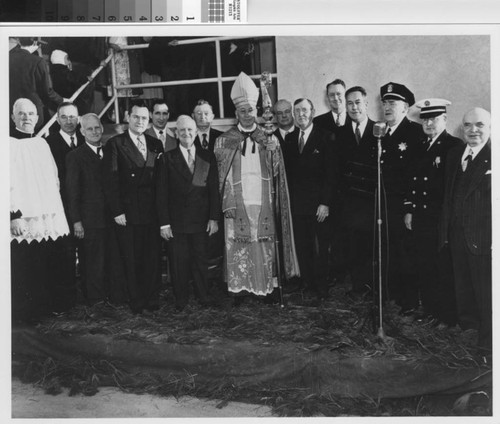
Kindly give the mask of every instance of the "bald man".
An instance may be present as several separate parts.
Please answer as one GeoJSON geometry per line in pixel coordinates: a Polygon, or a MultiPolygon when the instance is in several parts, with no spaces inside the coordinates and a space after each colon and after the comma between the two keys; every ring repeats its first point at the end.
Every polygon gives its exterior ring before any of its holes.
{"type": "Polygon", "coordinates": [[[481,108],[473,108],[465,114],[462,121],[465,144],[449,150],[445,170],[445,196],[440,226],[440,248],[449,244],[454,269],[458,324],[464,330],[479,330],[478,346],[487,352],[491,352],[492,310],[491,297],[492,263],[491,250],[492,246],[491,195],[491,117],[489,112],[481,108]]]}

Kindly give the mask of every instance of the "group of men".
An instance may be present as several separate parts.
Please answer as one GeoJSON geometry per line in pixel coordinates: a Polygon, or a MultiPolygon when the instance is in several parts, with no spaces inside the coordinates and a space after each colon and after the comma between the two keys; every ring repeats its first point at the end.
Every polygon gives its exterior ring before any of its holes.
{"type": "Polygon", "coordinates": [[[401,314],[415,318],[426,317],[441,327],[459,324],[463,330],[479,330],[478,346],[491,350],[491,168],[490,113],[481,108],[473,108],[465,114],[462,122],[464,142],[446,132],[448,101],[443,99],[424,99],[416,103],[413,93],[404,85],[391,82],[380,88],[384,123],[376,123],[369,118],[367,92],[363,87],[356,86],[346,89],[344,81],[337,79],[327,85],[326,94],[331,110],[315,118],[313,104],[307,99],[298,99],[293,104],[286,100],[279,100],[274,107],[278,128],[275,133],[282,146],[292,203],[292,212],[302,285],[315,286],[322,297],[329,263],[336,278],[350,277],[352,288],[347,294],[352,297],[362,296],[370,289],[377,293],[378,267],[382,269],[383,280],[381,297],[395,301],[401,308],[401,314]],[[409,108],[414,105],[419,108],[422,125],[407,119],[409,108]],[[381,238],[381,264],[377,258],[378,237],[381,238]],[[381,224],[381,235],[376,233],[381,224]]]}
{"type": "MultiPolygon", "coordinates": [[[[242,72],[231,89],[238,125],[223,133],[211,128],[212,106],[201,100],[190,116],[182,115],[177,119],[175,136],[167,126],[169,111],[165,102],[154,103],[150,112],[143,104],[131,104],[129,129],[101,144],[103,128],[97,114],[82,115],[80,133],[76,133],[79,112],[73,104],[63,103],[57,111],[61,131],[47,139],[48,144],[33,135],[37,114],[35,104],[23,98],[14,103],[12,146],[24,146],[26,139],[45,153],[45,167],[15,166],[30,159],[11,148],[12,173],[19,176],[11,183],[25,188],[50,173],[51,182],[61,181],[59,201],[45,201],[29,212],[36,203],[35,187],[21,193],[14,187],[11,201],[13,313],[18,303],[34,302],[34,286],[20,270],[21,255],[17,252],[27,238],[30,246],[70,239],[65,250],[71,254],[77,245],[89,303],[126,300],[134,313],[158,310],[161,285],[161,239],[166,241],[177,310],[183,310],[188,303],[190,280],[200,305],[213,305],[208,286],[209,241],[223,233],[224,280],[237,305],[249,294],[274,300],[279,286],[292,291],[294,279],[303,290],[311,290],[321,300],[328,297],[329,270],[350,275],[354,297],[372,285],[374,221],[384,226],[382,269],[385,276],[383,297],[397,301],[404,314],[412,314],[419,305],[442,322],[454,325],[453,306],[461,328],[479,330],[479,345],[491,349],[491,195],[490,114],[483,109],[475,108],[463,116],[464,142],[446,133],[447,100],[426,98],[418,103],[422,126],[407,119],[408,110],[415,102],[414,95],[405,85],[389,82],[380,91],[386,125],[375,124],[367,115],[367,90],[359,86],[348,88],[337,78],[325,88],[331,111],[317,117],[310,99],[280,100],[274,106],[277,128],[271,135],[257,125],[258,90],[254,82],[242,72]],[[44,221],[53,220],[38,239],[26,223],[44,221]],[[377,184],[377,160],[381,168],[381,185],[377,184]],[[454,288],[457,302],[450,302],[450,290],[454,288]],[[70,228],[64,227],[61,217],[66,217],[70,228]]],[[[72,284],[64,286],[74,296],[72,284]]]]}

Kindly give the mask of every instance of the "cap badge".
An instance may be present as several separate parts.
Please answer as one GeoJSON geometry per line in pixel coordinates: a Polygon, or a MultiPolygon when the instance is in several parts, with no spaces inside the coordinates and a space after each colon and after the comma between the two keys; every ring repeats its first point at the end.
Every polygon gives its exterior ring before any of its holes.
{"type": "Polygon", "coordinates": [[[425,101],[425,106],[430,106],[430,101],[426,100],[428,101],[425,101]]]}
{"type": "Polygon", "coordinates": [[[392,84],[389,84],[387,88],[387,92],[391,92],[393,91],[393,87],[392,84]]]}

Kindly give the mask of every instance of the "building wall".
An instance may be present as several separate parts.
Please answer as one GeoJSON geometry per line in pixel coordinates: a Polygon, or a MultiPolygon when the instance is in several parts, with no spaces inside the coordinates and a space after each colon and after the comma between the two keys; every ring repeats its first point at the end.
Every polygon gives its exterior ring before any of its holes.
{"type": "MultiPolygon", "coordinates": [[[[326,84],[336,78],[342,78],[347,86],[362,85],[368,92],[370,118],[377,120],[382,120],[379,91],[381,86],[390,81],[403,83],[414,93],[416,100],[431,97],[445,98],[453,103],[448,110],[448,131],[460,137],[460,122],[463,115],[470,107],[479,106],[491,111],[490,100],[490,37],[486,35],[443,35],[413,36],[277,36],[276,43],[278,82],[278,97],[293,100],[300,97],[308,97],[313,101],[317,115],[329,110],[325,95],[326,84]]],[[[418,121],[418,110],[411,108],[410,118],[418,121]]]]}

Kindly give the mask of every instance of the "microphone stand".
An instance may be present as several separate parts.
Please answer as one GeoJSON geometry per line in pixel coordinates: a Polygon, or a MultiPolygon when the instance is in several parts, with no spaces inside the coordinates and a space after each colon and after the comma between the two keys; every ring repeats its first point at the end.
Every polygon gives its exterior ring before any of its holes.
{"type": "MultiPolygon", "coordinates": [[[[383,222],[382,218],[381,197],[381,190],[382,186],[381,181],[381,165],[382,145],[381,140],[382,136],[381,132],[376,134],[377,140],[377,197],[376,201],[377,213],[378,246],[378,279],[379,301],[379,327],[376,335],[381,339],[385,341],[386,337],[383,325],[383,307],[382,272],[382,226],[383,222]]],[[[385,123],[383,128],[385,129],[385,123]]]]}
{"type": "MultiPolygon", "coordinates": [[[[284,309],[284,304],[281,269],[280,250],[280,218],[278,215],[277,200],[278,202],[278,193],[276,187],[276,180],[274,174],[275,152],[274,149],[269,151],[271,152],[271,172],[270,172],[272,196],[272,209],[275,226],[274,248],[276,257],[276,268],[280,302],[280,307],[284,309]]],[[[272,122],[273,116],[271,99],[267,90],[271,84],[271,75],[267,72],[263,72],[261,76],[260,85],[262,97],[262,105],[264,110],[262,116],[264,120],[264,131],[266,134],[268,143],[270,143],[273,135],[273,126],[272,122]]]]}

